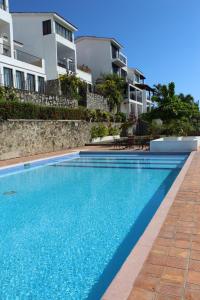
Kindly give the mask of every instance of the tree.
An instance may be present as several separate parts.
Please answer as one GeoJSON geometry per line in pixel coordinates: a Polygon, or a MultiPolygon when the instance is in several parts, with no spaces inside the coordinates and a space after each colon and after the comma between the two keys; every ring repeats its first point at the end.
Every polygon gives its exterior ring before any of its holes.
{"type": "Polygon", "coordinates": [[[194,114],[198,113],[198,105],[194,102],[194,98],[190,95],[186,95],[186,97],[184,94],[176,95],[175,90],[175,84],[172,82],[167,85],[163,85],[159,84],[154,86],[155,87],[155,91],[154,95],[152,99],[155,104],[155,106],[151,113],[153,119],[154,118],[159,118],[163,120],[164,121],[168,121],[177,118],[183,118],[181,117],[191,118],[194,114]]]}
{"type": "Polygon", "coordinates": [[[60,76],[59,80],[60,80],[62,94],[68,98],[69,99],[73,99],[79,100],[80,98],[80,91],[82,92],[83,89],[86,89],[86,83],[80,80],[76,75],[72,74],[67,74],[60,76]]]}
{"type": "Polygon", "coordinates": [[[194,99],[191,95],[187,95],[181,94],[177,95],[175,92],[175,84],[172,82],[167,85],[163,85],[159,84],[154,86],[155,90],[154,96],[152,98],[154,105],[152,111],[147,113],[142,116],[143,119],[149,121],[151,127],[152,119],[160,119],[164,122],[160,129],[163,134],[180,134],[185,135],[191,132],[199,130],[199,120],[200,116],[199,109],[198,105],[195,103],[194,99]]]}
{"type": "Polygon", "coordinates": [[[119,109],[120,104],[124,97],[126,83],[124,79],[120,77],[116,74],[106,74],[108,75],[103,75],[103,77],[101,79],[97,80],[96,87],[96,91],[101,94],[106,98],[108,98],[109,104],[111,110],[115,108],[116,107],[119,109]]]}
{"type": "Polygon", "coordinates": [[[198,104],[196,103],[195,102],[194,97],[193,96],[189,94],[185,95],[182,93],[181,92],[178,96],[181,100],[183,102],[190,104],[195,104],[198,108],[198,104]]]}

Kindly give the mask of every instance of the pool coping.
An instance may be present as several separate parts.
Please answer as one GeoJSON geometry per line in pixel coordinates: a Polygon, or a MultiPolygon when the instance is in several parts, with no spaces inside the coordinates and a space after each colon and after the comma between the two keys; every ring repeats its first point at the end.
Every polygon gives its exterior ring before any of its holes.
{"type": "Polygon", "coordinates": [[[25,166],[23,165],[33,164],[39,162],[43,162],[43,161],[45,162],[49,160],[50,161],[54,159],[60,158],[68,156],[75,155],[80,153],[80,151],[73,151],[75,152],[70,152],[63,154],[50,156],[42,158],[31,160],[26,161],[22,162],[24,161],[15,164],[11,164],[4,166],[0,167],[0,171],[2,170],[11,169],[16,167],[25,166]]]}
{"type": "Polygon", "coordinates": [[[45,156],[42,158],[41,158],[26,160],[13,164],[11,163],[5,166],[0,166],[0,171],[2,170],[11,169],[16,167],[25,166],[23,165],[33,164],[39,162],[45,162],[49,160],[50,161],[54,159],[60,158],[72,155],[85,155],[83,154],[92,155],[96,154],[101,155],[107,155],[105,154],[113,155],[111,154],[119,155],[123,154],[136,155],[173,155],[180,155],[178,154],[185,155],[183,154],[187,155],[190,153],[188,152],[172,152],[174,153],[168,152],[146,152],[134,151],[130,150],[128,151],[118,150],[117,152],[113,151],[98,151],[76,150],[72,150],[69,152],[67,152],[63,154],[59,154],[50,156],[45,156]]]}
{"type": "Polygon", "coordinates": [[[154,216],[137,243],[129,255],[109,286],[105,292],[102,298],[104,300],[127,300],[132,290],[134,283],[142,268],[158,235],[171,207],[180,188],[187,172],[195,155],[196,151],[192,151],[186,161],[184,165],[171,187],[154,216]]]}

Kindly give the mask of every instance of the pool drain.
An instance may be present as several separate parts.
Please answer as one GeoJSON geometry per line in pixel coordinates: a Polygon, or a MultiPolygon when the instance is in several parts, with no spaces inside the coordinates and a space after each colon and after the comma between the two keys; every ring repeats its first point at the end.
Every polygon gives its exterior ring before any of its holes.
{"type": "Polygon", "coordinates": [[[3,193],[4,196],[8,196],[13,195],[17,193],[16,191],[8,191],[3,193]]]}
{"type": "Polygon", "coordinates": [[[26,163],[25,165],[24,163],[24,168],[30,168],[31,166],[31,164],[30,163],[26,163]]]}

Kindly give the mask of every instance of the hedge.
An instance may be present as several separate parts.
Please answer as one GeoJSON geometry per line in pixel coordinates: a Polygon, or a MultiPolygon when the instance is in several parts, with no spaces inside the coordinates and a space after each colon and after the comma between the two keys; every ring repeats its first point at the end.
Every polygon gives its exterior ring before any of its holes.
{"type": "MultiPolygon", "coordinates": [[[[45,106],[35,104],[31,103],[24,103],[14,100],[10,101],[6,100],[0,100],[0,119],[6,120],[9,119],[31,119],[54,120],[83,120],[100,122],[105,121],[114,121],[115,117],[111,113],[103,112],[99,110],[95,111],[93,110],[89,110],[83,107],[73,108],[65,108],[45,106]]],[[[118,118],[117,117],[117,121],[120,122],[118,118]]]]}

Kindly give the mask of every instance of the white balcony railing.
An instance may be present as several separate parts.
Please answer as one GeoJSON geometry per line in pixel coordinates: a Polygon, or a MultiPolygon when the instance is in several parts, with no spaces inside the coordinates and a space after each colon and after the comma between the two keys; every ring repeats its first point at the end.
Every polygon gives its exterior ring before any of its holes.
{"type": "Polygon", "coordinates": [[[115,53],[112,58],[113,58],[113,62],[114,61],[120,65],[122,68],[122,66],[126,66],[127,64],[127,60],[126,56],[125,56],[120,52],[115,52],[115,53]]]}
{"type": "Polygon", "coordinates": [[[40,58],[38,57],[23,51],[16,49],[14,51],[14,58],[20,61],[33,65],[38,67],[42,67],[43,65],[42,58],[40,58]]]}
{"type": "Polygon", "coordinates": [[[5,44],[0,43],[0,54],[6,56],[11,57],[11,51],[10,46],[9,46],[5,44]]]}
{"type": "Polygon", "coordinates": [[[64,61],[60,60],[58,60],[58,63],[57,63],[59,67],[66,69],[66,71],[70,71],[74,73],[75,73],[75,64],[72,62],[68,62],[68,63],[64,61]]]}
{"type": "Polygon", "coordinates": [[[119,59],[126,65],[127,65],[127,59],[120,51],[119,55],[119,59]]]}
{"type": "Polygon", "coordinates": [[[130,99],[135,101],[143,103],[142,102],[142,92],[138,91],[131,91],[130,94],[130,99]]]}

